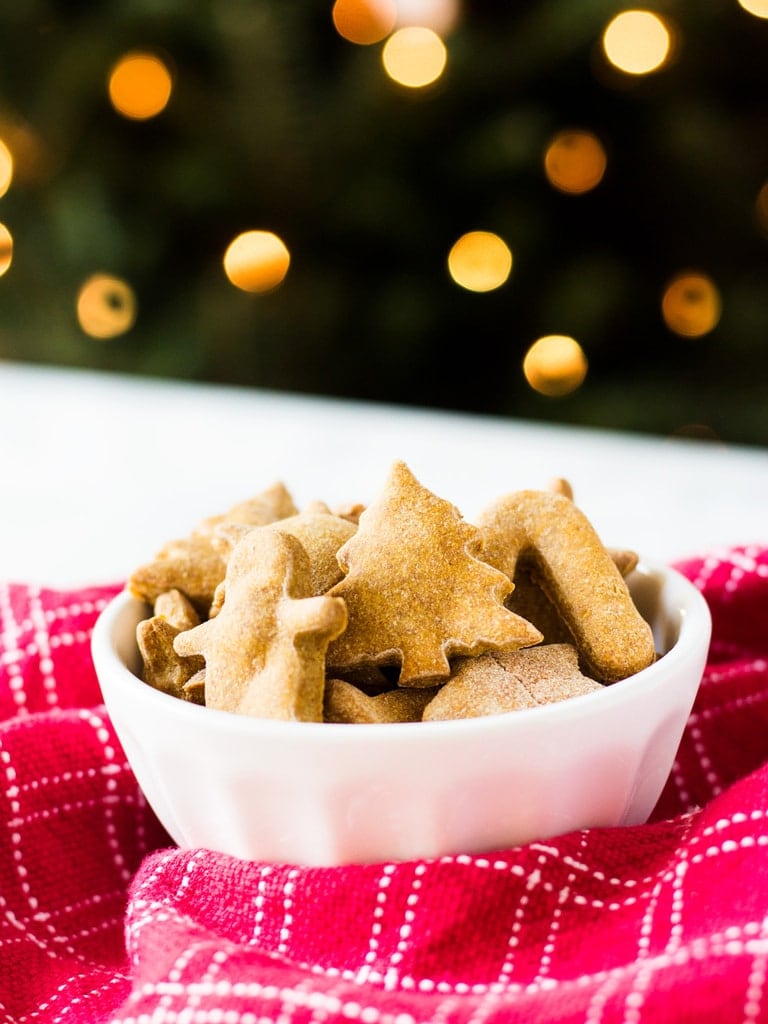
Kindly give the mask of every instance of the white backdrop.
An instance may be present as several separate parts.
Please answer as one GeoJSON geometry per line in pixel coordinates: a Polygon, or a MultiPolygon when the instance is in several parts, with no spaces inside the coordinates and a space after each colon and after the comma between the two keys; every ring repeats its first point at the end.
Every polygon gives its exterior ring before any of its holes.
{"type": "Polygon", "coordinates": [[[282,479],[299,505],[319,497],[330,503],[376,498],[392,461],[403,458],[425,486],[455,503],[470,521],[488,500],[520,487],[546,487],[552,477],[565,476],[574,488],[576,501],[593,522],[606,544],[632,548],[651,560],[669,561],[729,544],[768,543],[768,451],[691,441],[654,439],[624,434],[278,394],[252,390],[136,379],[96,373],[0,363],[0,579],[60,586],[117,581],[150,556],[165,540],[185,535],[200,518],[220,511],[282,479]]]}

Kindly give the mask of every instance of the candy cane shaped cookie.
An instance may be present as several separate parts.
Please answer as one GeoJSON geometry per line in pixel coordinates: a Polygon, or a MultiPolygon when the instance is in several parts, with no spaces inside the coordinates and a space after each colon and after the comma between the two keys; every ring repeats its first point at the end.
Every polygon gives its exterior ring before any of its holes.
{"type": "Polygon", "coordinates": [[[514,580],[518,568],[529,567],[556,607],[572,635],[586,673],[604,683],[617,681],[650,665],[656,657],[652,630],[637,609],[621,573],[587,517],[566,495],[550,491],[522,490],[499,498],[485,509],[476,522],[483,534],[485,560],[514,580]]]}

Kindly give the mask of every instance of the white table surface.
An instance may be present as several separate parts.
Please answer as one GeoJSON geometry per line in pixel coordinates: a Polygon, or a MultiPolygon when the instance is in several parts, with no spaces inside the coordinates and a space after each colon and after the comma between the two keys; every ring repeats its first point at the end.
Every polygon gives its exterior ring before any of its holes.
{"type": "Polygon", "coordinates": [[[0,579],[54,587],[119,581],[168,539],[183,536],[200,520],[282,479],[299,505],[320,497],[330,503],[375,499],[394,460],[403,459],[426,487],[455,503],[469,521],[489,500],[521,487],[545,487],[555,475],[569,479],[577,501],[608,545],[632,548],[651,560],[668,561],[734,544],[768,543],[768,450],[536,424],[531,422],[418,410],[218,386],[171,382],[0,362],[0,579]]]}

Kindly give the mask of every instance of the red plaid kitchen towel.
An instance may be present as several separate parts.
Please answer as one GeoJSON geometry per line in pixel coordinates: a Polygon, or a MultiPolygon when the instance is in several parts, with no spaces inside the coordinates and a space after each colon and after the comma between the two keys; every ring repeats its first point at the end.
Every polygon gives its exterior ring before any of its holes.
{"type": "Polygon", "coordinates": [[[651,823],[635,828],[591,830],[492,854],[330,869],[243,862],[204,850],[174,850],[142,799],[102,707],[89,653],[89,634],[97,613],[118,587],[62,592],[17,585],[0,586],[0,769],[4,826],[0,843],[0,1021],[73,1024],[108,1021],[142,1024],[295,1024],[357,1021],[361,1024],[493,1024],[497,1022],[735,1022],[768,1020],[768,549],[741,546],[689,561],[680,567],[703,590],[713,611],[714,633],[708,668],[671,776],[651,823]]]}

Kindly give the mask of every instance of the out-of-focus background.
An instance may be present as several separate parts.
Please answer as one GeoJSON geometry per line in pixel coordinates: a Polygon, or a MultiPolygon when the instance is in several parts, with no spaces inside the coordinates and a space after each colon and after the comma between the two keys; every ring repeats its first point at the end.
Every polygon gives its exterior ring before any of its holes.
{"type": "Polygon", "coordinates": [[[768,0],[677,0],[639,5],[606,0],[30,0],[0,9],[0,359],[119,371],[751,444],[768,445],[768,0]]]}

